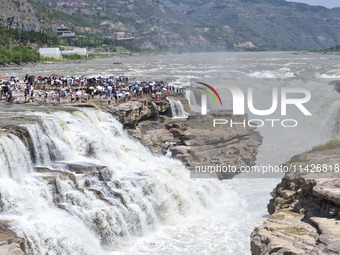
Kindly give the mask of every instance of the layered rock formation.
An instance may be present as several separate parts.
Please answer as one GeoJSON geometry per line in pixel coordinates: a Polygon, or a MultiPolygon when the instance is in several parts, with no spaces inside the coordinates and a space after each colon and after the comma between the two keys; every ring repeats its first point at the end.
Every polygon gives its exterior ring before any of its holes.
{"type": "Polygon", "coordinates": [[[190,136],[189,129],[189,125],[188,121],[181,120],[175,121],[168,120],[167,122],[161,123],[154,121],[144,121],[138,124],[138,126],[134,129],[130,129],[129,131],[131,135],[146,146],[153,152],[157,154],[165,155],[168,151],[174,157],[180,160],[187,165],[189,164],[190,136]]]}
{"type": "MultiPolygon", "coordinates": [[[[119,121],[126,127],[137,127],[138,123],[144,120],[155,118],[156,113],[150,101],[146,100],[139,100],[137,101],[130,101],[121,104],[117,106],[111,107],[108,108],[110,113],[119,117],[119,121]]],[[[161,101],[154,101],[157,107],[157,111],[161,114],[166,114],[169,110],[170,105],[165,99],[161,101]]]]}
{"type": "Polygon", "coordinates": [[[328,254],[340,254],[340,172],[339,167],[340,147],[340,143],[334,141],[309,152],[295,156],[287,165],[293,165],[292,170],[286,174],[282,181],[274,190],[271,195],[273,197],[268,205],[268,212],[273,215],[266,220],[262,226],[256,228],[251,235],[251,250],[253,255],[264,254],[289,254],[293,255],[298,254],[311,254],[315,255],[328,254]]]}
{"type": "Polygon", "coordinates": [[[222,179],[227,178],[231,178],[240,171],[241,166],[250,166],[255,165],[258,148],[262,143],[262,138],[259,133],[255,132],[255,128],[241,124],[247,122],[247,116],[234,116],[231,112],[225,111],[219,111],[217,112],[212,112],[208,115],[202,116],[201,115],[191,116],[190,122],[191,130],[191,142],[190,165],[193,171],[197,167],[206,169],[217,166],[234,168],[232,170],[216,172],[218,178],[222,179]],[[221,121],[219,122],[224,124],[213,125],[213,120],[216,119],[221,121]],[[230,123],[240,123],[233,125],[230,123]]]}

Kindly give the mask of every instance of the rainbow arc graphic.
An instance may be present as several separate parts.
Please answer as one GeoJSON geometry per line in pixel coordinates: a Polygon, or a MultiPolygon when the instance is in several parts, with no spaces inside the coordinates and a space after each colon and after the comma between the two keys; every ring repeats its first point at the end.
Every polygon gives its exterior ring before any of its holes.
{"type": "MultiPolygon", "coordinates": [[[[220,97],[216,90],[211,86],[205,83],[199,82],[197,82],[197,83],[207,87],[208,88],[216,95],[222,107],[222,102],[220,97]]],[[[213,100],[215,104],[216,106],[217,104],[217,103],[214,96],[213,95],[210,91],[204,88],[199,87],[197,88],[207,93],[213,100]]]]}
{"type": "MultiPolygon", "coordinates": [[[[217,97],[222,107],[222,101],[219,95],[215,89],[211,86],[205,83],[201,82],[197,82],[197,83],[206,87],[206,88],[199,87],[197,88],[205,92],[211,97],[215,104],[216,106],[217,104],[217,102],[214,96],[211,92],[212,91],[217,97]],[[207,90],[210,89],[211,91],[207,90]]],[[[201,113],[202,115],[206,115],[207,113],[207,98],[206,94],[201,94],[201,113]]]]}

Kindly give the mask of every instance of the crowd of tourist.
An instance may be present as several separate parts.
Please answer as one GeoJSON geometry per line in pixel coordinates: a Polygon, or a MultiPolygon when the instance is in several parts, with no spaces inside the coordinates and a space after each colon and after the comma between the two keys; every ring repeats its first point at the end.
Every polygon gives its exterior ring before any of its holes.
{"type": "Polygon", "coordinates": [[[20,82],[19,77],[13,76],[9,78],[5,77],[0,77],[0,101],[16,103],[22,103],[43,102],[41,103],[54,102],[87,103],[93,101],[107,102],[109,104],[117,104],[135,98],[150,97],[156,100],[160,100],[169,95],[183,95],[185,91],[183,87],[171,85],[163,81],[137,81],[131,82],[128,77],[124,76],[110,77],[92,76],[84,77],[78,76],[68,77],[62,77],[56,74],[53,74],[47,77],[37,76],[26,74],[20,82]]]}

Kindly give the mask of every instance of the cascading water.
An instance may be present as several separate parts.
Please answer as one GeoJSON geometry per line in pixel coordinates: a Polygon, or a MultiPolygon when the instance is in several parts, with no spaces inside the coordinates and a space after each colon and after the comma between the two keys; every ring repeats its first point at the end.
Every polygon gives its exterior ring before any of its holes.
{"type": "Polygon", "coordinates": [[[171,107],[172,117],[175,118],[188,118],[189,114],[185,111],[184,107],[180,100],[169,97],[167,97],[167,99],[169,102],[171,107]]]}
{"type": "Polygon", "coordinates": [[[154,156],[140,144],[128,138],[121,124],[109,114],[90,109],[84,110],[69,109],[65,111],[44,112],[33,110],[27,114],[38,117],[40,123],[30,123],[24,125],[32,141],[35,158],[31,158],[29,149],[15,134],[0,133],[0,186],[1,220],[9,220],[13,229],[26,240],[27,254],[106,254],[126,239],[147,234],[165,223],[175,222],[181,217],[201,210],[209,203],[212,187],[189,179],[189,173],[180,162],[161,156],[154,156]]]}
{"type": "Polygon", "coordinates": [[[27,149],[21,140],[16,136],[12,134],[0,134],[0,178],[5,178],[20,179],[24,175],[28,173],[33,171],[30,155],[27,149]]]}
{"type": "Polygon", "coordinates": [[[155,117],[155,120],[158,121],[160,120],[160,117],[159,112],[157,106],[155,102],[151,102],[151,103],[155,117]]]}

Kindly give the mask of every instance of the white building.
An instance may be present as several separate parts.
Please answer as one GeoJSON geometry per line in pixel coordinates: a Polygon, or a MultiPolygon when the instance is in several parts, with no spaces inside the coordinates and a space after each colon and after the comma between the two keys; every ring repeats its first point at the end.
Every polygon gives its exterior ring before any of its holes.
{"type": "Polygon", "coordinates": [[[40,48],[39,51],[40,55],[44,57],[52,57],[56,59],[61,59],[62,57],[61,52],[59,48],[40,48]]]}
{"type": "Polygon", "coordinates": [[[72,48],[74,49],[69,49],[61,51],[61,54],[64,55],[78,54],[79,55],[87,56],[87,49],[85,48],[72,48]]]}
{"type": "Polygon", "coordinates": [[[75,54],[84,55],[86,56],[87,54],[87,49],[85,48],[75,48],[74,50],[75,54]]]}
{"type": "Polygon", "coordinates": [[[76,54],[80,55],[87,56],[87,49],[85,48],[70,48],[66,50],[62,50],[62,51],[58,48],[40,48],[39,51],[40,55],[44,57],[52,57],[56,59],[61,59],[63,55],[67,55],[76,54]]]}

